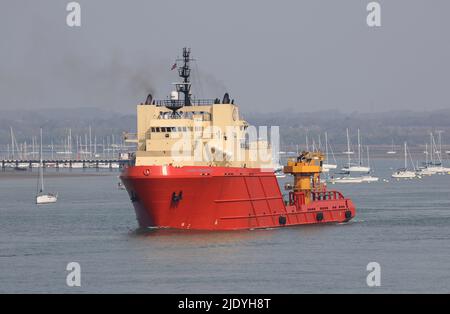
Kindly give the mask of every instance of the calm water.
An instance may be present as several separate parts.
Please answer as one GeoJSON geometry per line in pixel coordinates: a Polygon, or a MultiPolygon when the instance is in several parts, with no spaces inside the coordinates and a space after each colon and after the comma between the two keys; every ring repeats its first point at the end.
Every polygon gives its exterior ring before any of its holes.
{"type": "MultiPolygon", "coordinates": [[[[347,224],[236,232],[189,232],[155,231],[142,235],[135,235],[136,224],[134,212],[125,191],[117,190],[117,172],[104,176],[46,178],[48,189],[59,192],[60,198],[57,204],[39,207],[33,204],[36,182],[34,178],[0,178],[0,292],[68,292],[219,293],[246,293],[357,292],[368,293],[391,292],[450,292],[450,175],[425,178],[421,180],[384,182],[358,185],[332,185],[352,197],[357,207],[357,218],[347,224]],[[81,263],[81,288],[66,287],[66,264],[73,261],[81,263]],[[366,266],[371,260],[381,264],[381,288],[369,288],[366,284],[366,266]]],[[[401,161],[374,160],[373,164],[379,176],[386,177],[401,161]]]]}

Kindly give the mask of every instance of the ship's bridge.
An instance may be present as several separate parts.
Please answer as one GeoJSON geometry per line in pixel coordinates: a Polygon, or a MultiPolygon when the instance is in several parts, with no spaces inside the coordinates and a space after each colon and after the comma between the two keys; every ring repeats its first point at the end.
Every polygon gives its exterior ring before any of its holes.
{"type": "MultiPolygon", "coordinates": [[[[143,103],[137,106],[137,141],[138,145],[136,164],[169,164],[190,165],[194,164],[207,165],[207,162],[175,162],[171,153],[173,147],[177,147],[184,143],[182,147],[189,147],[190,151],[195,152],[195,145],[199,141],[204,145],[214,146],[216,151],[220,148],[228,145],[237,146],[236,150],[242,150],[241,154],[237,151],[235,154],[244,156],[249,154],[249,147],[241,144],[245,142],[245,133],[248,123],[240,117],[238,106],[230,101],[225,103],[217,99],[192,101],[191,106],[184,106],[176,110],[171,110],[167,101],[153,101],[149,104],[143,103]]],[[[236,161],[228,164],[233,166],[254,165],[246,160],[249,158],[243,157],[243,162],[236,161]]]]}

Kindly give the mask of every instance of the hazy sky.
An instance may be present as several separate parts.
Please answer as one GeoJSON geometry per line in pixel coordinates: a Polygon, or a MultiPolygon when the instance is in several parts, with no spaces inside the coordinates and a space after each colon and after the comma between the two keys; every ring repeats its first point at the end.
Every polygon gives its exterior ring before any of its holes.
{"type": "Polygon", "coordinates": [[[139,1],[81,0],[81,28],[71,28],[66,25],[66,4],[70,1],[52,0],[28,1],[14,0],[2,3],[0,14],[0,109],[52,107],[78,107],[95,106],[126,112],[134,112],[136,103],[145,99],[147,92],[152,91],[157,98],[165,98],[177,76],[170,68],[183,46],[191,46],[198,74],[193,83],[202,97],[220,97],[227,90],[244,111],[276,111],[292,108],[300,112],[336,108],[346,111],[382,111],[394,109],[412,109],[416,110],[450,108],[450,0],[381,0],[382,27],[370,29],[366,23],[366,6],[369,0],[280,0],[276,1],[248,0],[145,0],[139,1]]]}

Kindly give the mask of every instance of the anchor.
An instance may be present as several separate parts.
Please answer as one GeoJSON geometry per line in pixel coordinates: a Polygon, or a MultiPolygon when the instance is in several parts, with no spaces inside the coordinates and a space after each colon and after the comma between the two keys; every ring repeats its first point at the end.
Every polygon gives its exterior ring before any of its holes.
{"type": "Polygon", "coordinates": [[[181,199],[182,201],[182,191],[180,191],[179,194],[175,194],[177,193],[175,192],[172,193],[172,199],[171,197],[172,204],[176,205],[178,204],[181,199]]]}

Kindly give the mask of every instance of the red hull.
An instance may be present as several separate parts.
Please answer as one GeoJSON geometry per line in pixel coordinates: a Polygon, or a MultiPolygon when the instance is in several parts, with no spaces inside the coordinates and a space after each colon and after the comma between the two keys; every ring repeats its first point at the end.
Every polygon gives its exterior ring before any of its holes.
{"type": "Polygon", "coordinates": [[[132,200],[140,227],[164,227],[180,229],[213,230],[231,230],[276,227],[317,223],[346,222],[355,216],[355,208],[351,200],[344,198],[339,192],[328,192],[314,195],[315,200],[306,205],[299,193],[291,193],[289,204],[285,205],[276,177],[272,172],[265,172],[258,169],[222,167],[210,167],[188,166],[183,167],[161,166],[135,166],[124,169],[121,178],[132,200]]]}

